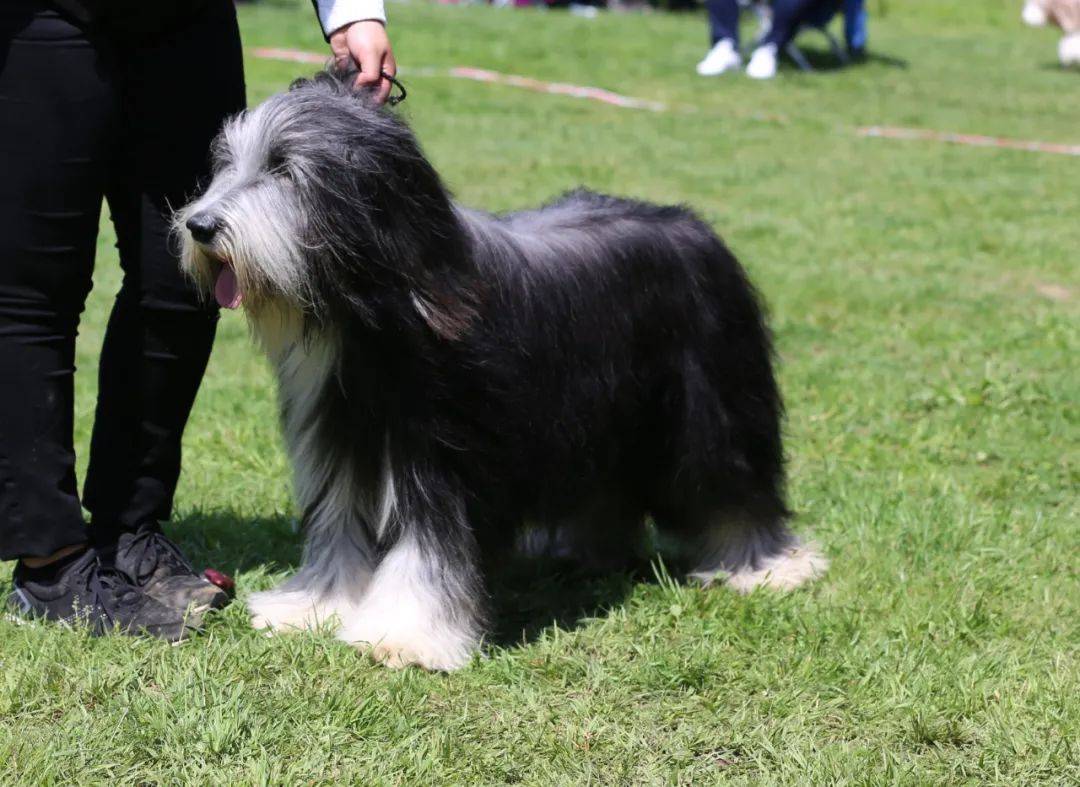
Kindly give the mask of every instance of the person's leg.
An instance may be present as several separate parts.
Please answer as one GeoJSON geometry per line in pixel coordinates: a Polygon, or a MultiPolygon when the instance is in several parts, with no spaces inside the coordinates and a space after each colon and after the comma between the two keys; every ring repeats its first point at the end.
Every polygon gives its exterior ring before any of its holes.
{"type": "Polygon", "coordinates": [[[181,28],[147,41],[123,41],[119,53],[125,127],[109,179],[107,198],[117,234],[124,280],[110,319],[101,358],[99,393],[84,500],[93,518],[94,538],[109,541],[118,533],[169,518],[180,470],[182,434],[211,351],[217,320],[217,306],[203,302],[181,272],[170,236],[170,212],[190,198],[209,171],[209,146],[225,118],[244,107],[244,88],[239,34],[230,0],[215,0],[181,28]]]}
{"type": "Polygon", "coordinates": [[[845,39],[849,53],[856,56],[864,54],[868,43],[868,15],[865,4],[865,0],[843,0],[843,8],[845,39]]]}
{"type": "Polygon", "coordinates": [[[80,30],[36,3],[17,1],[0,9],[0,335],[0,559],[45,558],[86,540],[86,531],[76,487],[73,441],[73,400],[74,348],[79,319],[90,285],[101,205],[108,132],[116,101],[99,56],[80,30]]]}
{"type": "Polygon", "coordinates": [[[783,49],[792,39],[805,19],[814,12],[816,8],[829,0],[774,0],[772,26],[759,45],[774,45],[778,51],[783,49]]]}
{"type": "Polygon", "coordinates": [[[705,5],[708,14],[710,33],[710,47],[723,40],[730,40],[735,48],[739,48],[739,20],[740,10],[737,0],[706,0],[705,5]]]}
{"type": "Polygon", "coordinates": [[[746,70],[747,75],[756,79],[770,79],[776,75],[779,55],[793,38],[804,21],[825,5],[836,0],[775,0],[773,4],[773,15],[771,27],[757,44],[746,70]]]}
{"type": "Polygon", "coordinates": [[[187,631],[182,614],[149,598],[103,565],[96,550],[86,548],[87,534],[76,489],[73,442],[73,387],[75,339],[80,315],[90,286],[107,153],[117,105],[110,68],[82,31],[34,0],[15,0],[0,7],[0,377],[0,559],[17,559],[7,607],[24,615],[85,625],[97,635],[109,632],[146,633],[171,640],[181,639],[187,631]]]}
{"type": "Polygon", "coordinates": [[[245,106],[240,40],[234,10],[229,0],[212,0],[204,9],[164,35],[145,40],[123,42],[118,51],[124,125],[110,171],[106,195],[117,235],[124,280],[112,311],[101,356],[99,394],[84,501],[92,516],[91,536],[102,548],[111,550],[113,564],[155,600],[192,614],[227,603],[227,594],[201,577],[161,531],[159,522],[169,519],[180,471],[182,435],[209,358],[217,323],[217,305],[202,301],[191,283],[181,273],[170,233],[171,210],[184,204],[209,175],[210,144],[226,118],[245,106]]]}
{"type": "Polygon", "coordinates": [[[698,74],[704,76],[715,76],[741,66],[741,57],[739,53],[739,8],[737,0],[705,0],[709,18],[711,46],[710,50],[696,68],[698,74]]]}

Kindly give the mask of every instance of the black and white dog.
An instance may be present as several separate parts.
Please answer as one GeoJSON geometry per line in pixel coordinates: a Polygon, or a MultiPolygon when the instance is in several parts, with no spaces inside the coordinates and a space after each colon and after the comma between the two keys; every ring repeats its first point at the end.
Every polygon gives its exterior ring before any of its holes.
{"type": "Polygon", "coordinates": [[[618,566],[652,542],[696,580],[722,579],[734,588],[793,587],[823,572],[826,560],[787,530],[781,433],[782,404],[771,366],[770,341],[759,304],[742,268],[712,231],[689,211],[579,191],[538,210],[493,217],[455,204],[404,122],[351,89],[350,75],[326,73],[302,82],[231,121],[217,140],[213,180],[203,195],[177,213],[184,267],[226,307],[243,306],[278,375],[281,416],[307,539],[302,568],[281,587],[249,598],[254,625],[282,630],[333,620],[342,639],[365,647],[386,664],[452,669],[465,664],[481,642],[485,609],[484,558],[536,539],[601,566],[618,566]]]}

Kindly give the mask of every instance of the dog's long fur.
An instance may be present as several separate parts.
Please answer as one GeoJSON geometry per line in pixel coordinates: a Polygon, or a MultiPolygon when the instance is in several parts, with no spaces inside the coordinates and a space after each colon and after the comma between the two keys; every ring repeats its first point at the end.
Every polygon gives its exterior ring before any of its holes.
{"type": "Polygon", "coordinates": [[[363,645],[388,664],[453,669],[468,661],[482,636],[486,595],[482,560],[524,541],[569,551],[601,566],[616,566],[644,546],[646,517],[652,515],[659,542],[689,575],[707,582],[720,577],[741,591],[761,584],[790,588],[822,572],[826,561],[786,529],[780,400],[771,365],[770,341],[754,291],[736,260],[708,226],[686,210],[577,191],[539,210],[492,217],[454,204],[405,123],[352,90],[347,74],[319,74],[230,122],[217,142],[214,179],[205,194],[177,214],[185,268],[209,290],[226,264],[239,281],[249,319],[279,376],[281,416],[307,536],[303,567],[280,588],[250,598],[255,624],[281,630],[335,619],[340,638],[363,645]],[[213,238],[195,242],[184,224],[210,216],[218,228],[213,238]]]}

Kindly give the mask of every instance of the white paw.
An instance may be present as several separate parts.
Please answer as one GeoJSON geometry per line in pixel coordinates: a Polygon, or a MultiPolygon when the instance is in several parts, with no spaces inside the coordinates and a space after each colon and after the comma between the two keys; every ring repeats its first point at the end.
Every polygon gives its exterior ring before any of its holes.
{"type": "Polygon", "coordinates": [[[467,664],[479,646],[479,638],[468,632],[459,632],[445,626],[435,626],[407,631],[401,629],[382,631],[362,624],[344,627],[338,633],[338,638],[347,642],[370,654],[375,660],[390,668],[397,669],[415,665],[434,671],[453,671],[467,664]]]}
{"type": "Polygon", "coordinates": [[[251,617],[251,624],[255,629],[272,631],[278,633],[316,628],[329,617],[311,594],[297,591],[271,590],[252,594],[247,601],[247,607],[251,617]]]}
{"type": "Polygon", "coordinates": [[[733,572],[721,571],[709,574],[701,573],[690,574],[691,578],[708,585],[714,581],[722,581],[734,590],[741,593],[748,593],[758,587],[766,587],[783,591],[792,590],[807,582],[823,575],[828,568],[829,562],[814,543],[800,543],[790,547],[783,552],[762,562],[758,569],[744,569],[733,572]]]}

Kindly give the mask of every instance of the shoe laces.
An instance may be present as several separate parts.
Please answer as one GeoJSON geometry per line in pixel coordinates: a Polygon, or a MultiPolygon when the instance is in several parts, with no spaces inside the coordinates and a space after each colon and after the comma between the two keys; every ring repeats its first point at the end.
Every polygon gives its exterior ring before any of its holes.
{"type": "Polygon", "coordinates": [[[138,531],[126,546],[126,550],[131,556],[138,575],[132,578],[140,585],[153,574],[159,564],[163,564],[179,572],[194,574],[194,569],[176,545],[163,534],[158,528],[144,527],[138,531]],[[148,568],[143,570],[144,562],[148,563],[148,568]]]}
{"type": "Polygon", "coordinates": [[[123,573],[102,561],[100,557],[96,555],[79,570],[80,583],[86,590],[88,594],[89,609],[81,613],[86,614],[91,610],[110,626],[118,623],[120,608],[134,606],[138,601],[140,594],[123,573]]]}

